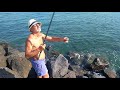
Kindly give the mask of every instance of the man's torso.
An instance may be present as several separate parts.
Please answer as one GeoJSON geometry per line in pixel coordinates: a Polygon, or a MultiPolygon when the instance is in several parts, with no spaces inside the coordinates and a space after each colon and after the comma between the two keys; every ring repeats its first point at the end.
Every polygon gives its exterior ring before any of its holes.
{"type": "MultiPolygon", "coordinates": [[[[37,49],[40,45],[43,44],[43,37],[42,37],[42,34],[39,34],[36,38],[34,35],[32,35],[32,38],[30,38],[31,44],[32,44],[32,50],[34,50],[37,49]]],[[[43,51],[42,52],[39,52],[39,54],[33,57],[35,60],[45,59],[45,52],[43,51]],[[39,55],[40,54],[40,55],[39,55]]]]}

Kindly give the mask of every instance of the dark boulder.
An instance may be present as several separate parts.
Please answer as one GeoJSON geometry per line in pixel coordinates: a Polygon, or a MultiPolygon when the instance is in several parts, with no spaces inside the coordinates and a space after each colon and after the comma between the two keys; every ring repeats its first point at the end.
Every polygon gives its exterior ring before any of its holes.
{"type": "Polygon", "coordinates": [[[27,78],[30,71],[32,67],[31,62],[25,58],[24,57],[24,52],[22,52],[16,55],[10,55],[7,59],[7,67],[14,71],[17,71],[15,72],[19,73],[19,76],[20,74],[23,78],[27,78]]]}
{"type": "Polygon", "coordinates": [[[19,74],[6,67],[0,67],[0,78],[22,78],[19,74]]]}
{"type": "Polygon", "coordinates": [[[67,74],[68,70],[68,68],[69,64],[67,59],[61,54],[54,60],[51,60],[46,63],[47,66],[49,71],[50,77],[55,78],[61,78],[65,75],[67,74]]]}
{"type": "Polygon", "coordinates": [[[92,69],[95,71],[99,71],[104,70],[104,69],[109,67],[109,62],[107,60],[100,58],[95,58],[95,59],[91,65],[92,69]]]}
{"type": "Polygon", "coordinates": [[[74,71],[68,70],[68,73],[62,78],[76,78],[76,75],[74,71]]]}
{"type": "Polygon", "coordinates": [[[84,70],[83,71],[83,67],[82,69],[79,65],[69,65],[69,68],[68,69],[73,71],[73,73],[74,71],[77,78],[84,76],[84,74],[88,73],[84,70]]]}

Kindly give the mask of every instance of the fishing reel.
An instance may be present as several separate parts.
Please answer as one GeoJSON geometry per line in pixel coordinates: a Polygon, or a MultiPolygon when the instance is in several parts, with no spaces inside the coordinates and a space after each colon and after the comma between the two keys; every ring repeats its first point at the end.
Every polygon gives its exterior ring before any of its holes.
{"type": "Polygon", "coordinates": [[[53,47],[50,45],[48,45],[48,47],[47,45],[45,49],[48,51],[53,47]]]}

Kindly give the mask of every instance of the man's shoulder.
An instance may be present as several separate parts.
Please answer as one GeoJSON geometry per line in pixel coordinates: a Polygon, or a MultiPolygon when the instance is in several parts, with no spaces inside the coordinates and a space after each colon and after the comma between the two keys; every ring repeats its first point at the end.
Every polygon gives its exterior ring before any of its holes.
{"type": "Polygon", "coordinates": [[[44,37],[46,35],[43,33],[40,34],[44,37]]]}
{"type": "Polygon", "coordinates": [[[31,40],[33,36],[31,34],[27,37],[26,41],[27,41],[31,40]]]}
{"type": "Polygon", "coordinates": [[[44,37],[45,37],[45,34],[44,33],[40,33],[41,36],[44,37]]]}
{"type": "Polygon", "coordinates": [[[32,36],[34,35],[30,34],[27,39],[32,39],[34,37],[32,36]]]}
{"type": "Polygon", "coordinates": [[[31,43],[32,45],[32,38],[28,36],[27,40],[26,38],[26,43],[31,43]]]}
{"type": "Polygon", "coordinates": [[[40,34],[43,35],[45,34],[41,32],[40,34]]]}

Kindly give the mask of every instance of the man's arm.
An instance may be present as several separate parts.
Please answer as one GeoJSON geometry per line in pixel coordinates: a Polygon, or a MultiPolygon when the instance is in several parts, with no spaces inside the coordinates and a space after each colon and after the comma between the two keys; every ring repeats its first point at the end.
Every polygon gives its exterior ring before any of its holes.
{"type": "Polygon", "coordinates": [[[40,47],[34,50],[32,50],[32,45],[30,41],[30,40],[27,39],[26,41],[25,52],[25,57],[28,58],[34,57],[36,55],[41,51],[45,49],[45,44],[40,46],[40,47]]]}
{"type": "Polygon", "coordinates": [[[43,34],[43,37],[44,39],[48,41],[59,42],[68,42],[69,40],[69,38],[65,37],[63,38],[59,37],[55,37],[47,36],[47,38],[46,35],[43,34]],[[46,39],[44,38],[46,37],[46,38],[46,39]]]}

